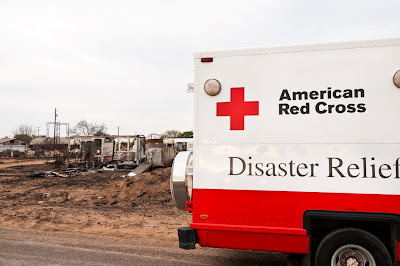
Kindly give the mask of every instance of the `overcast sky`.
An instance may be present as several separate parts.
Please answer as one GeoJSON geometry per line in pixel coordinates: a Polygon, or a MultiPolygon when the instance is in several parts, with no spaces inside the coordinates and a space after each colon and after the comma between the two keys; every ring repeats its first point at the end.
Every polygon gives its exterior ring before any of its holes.
{"type": "Polygon", "coordinates": [[[105,123],[110,134],[116,134],[119,125],[121,134],[137,134],[161,133],[168,129],[192,130],[193,94],[186,93],[187,83],[193,81],[193,52],[206,50],[287,45],[301,43],[316,43],[400,37],[400,0],[358,1],[303,1],[299,0],[287,1],[282,0],[270,1],[155,1],[151,0],[143,1],[64,1],[28,1],[0,1],[0,137],[12,135],[12,131],[20,124],[27,124],[39,129],[42,135],[46,130],[46,122],[54,121],[54,107],[59,111],[59,120],[73,126],[82,119],[95,123],[105,123]]]}

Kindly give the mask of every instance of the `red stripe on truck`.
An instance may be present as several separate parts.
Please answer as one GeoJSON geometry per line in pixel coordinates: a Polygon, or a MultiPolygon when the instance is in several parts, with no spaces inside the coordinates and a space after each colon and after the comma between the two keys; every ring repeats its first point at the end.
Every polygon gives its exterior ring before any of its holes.
{"type": "Polygon", "coordinates": [[[400,214],[400,195],[358,194],[336,193],[300,192],[271,191],[228,190],[215,189],[193,189],[193,220],[191,227],[197,230],[201,246],[247,249],[296,253],[308,253],[309,239],[303,226],[303,213],[308,210],[320,210],[379,213],[393,213],[400,214]],[[200,215],[209,215],[207,220],[200,219],[200,215]]]}

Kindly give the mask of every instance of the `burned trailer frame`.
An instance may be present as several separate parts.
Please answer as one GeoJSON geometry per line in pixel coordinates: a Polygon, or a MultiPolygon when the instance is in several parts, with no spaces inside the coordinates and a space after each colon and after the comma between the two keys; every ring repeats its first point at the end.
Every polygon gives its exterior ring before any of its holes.
{"type": "Polygon", "coordinates": [[[167,145],[171,145],[174,147],[175,151],[176,154],[182,151],[192,151],[193,149],[193,138],[167,138],[162,141],[164,141],[164,145],[169,144],[167,145]]]}
{"type": "Polygon", "coordinates": [[[110,164],[115,164],[115,168],[134,168],[145,160],[145,136],[141,135],[113,135],[109,136],[72,136],[70,146],[70,158],[73,158],[72,163],[85,164],[88,168],[110,164]],[[129,140],[126,148],[122,147],[121,143],[125,139],[129,140]],[[134,144],[130,147],[131,139],[134,144]]]}
{"type": "Polygon", "coordinates": [[[193,149],[193,138],[164,138],[157,134],[152,134],[147,137],[146,143],[146,151],[147,161],[156,167],[168,167],[172,166],[172,164],[177,154],[182,151],[187,151],[193,149]]]}
{"type": "Polygon", "coordinates": [[[70,158],[74,158],[74,163],[84,163],[87,167],[102,166],[104,170],[134,169],[141,164],[146,163],[151,165],[151,167],[168,167],[172,166],[173,160],[178,152],[192,149],[192,139],[164,139],[160,134],[150,134],[147,138],[143,135],[124,135],[102,136],[72,136],[70,146],[70,158]]]}
{"type": "Polygon", "coordinates": [[[147,137],[146,144],[146,152],[147,162],[152,164],[153,167],[167,167],[172,166],[172,163],[176,155],[175,149],[173,144],[164,142],[164,138],[158,134],[151,134],[147,137]]]}
{"type": "Polygon", "coordinates": [[[116,162],[116,169],[131,169],[135,168],[146,160],[146,156],[145,152],[146,148],[146,139],[144,135],[127,135],[125,136],[118,136],[117,141],[114,141],[114,147],[111,160],[116,162]],[[126,148],[123,147],[121,148],[123,142],[121,139],[127,140],[126,144],[126,148]]]}

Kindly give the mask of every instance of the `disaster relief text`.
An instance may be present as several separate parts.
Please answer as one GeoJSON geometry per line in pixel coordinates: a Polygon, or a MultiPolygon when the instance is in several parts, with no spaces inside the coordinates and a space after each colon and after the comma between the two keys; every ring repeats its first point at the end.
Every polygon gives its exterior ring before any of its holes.
{"type": "Polygon", "coordinates": [[[356,178],[400,178],[400,157],[389,163],[377,164],[374,157],[369,158],[364,157],[355,162],[346,162],[342,159],[337,157],[326,157],[327,163],[327,169],[321,169],[325,173],[320,173],[320,167],[321,163],[306,163],[290,161],[277,163],[275,162],[254,162],[251,157],[244,159],[240,157],[229,157],[229,175],[266,176],[277,176],[284,177],[288,176],[295,177],[315,177],[322,176],[347,178],[345,177],[356,178]]]}

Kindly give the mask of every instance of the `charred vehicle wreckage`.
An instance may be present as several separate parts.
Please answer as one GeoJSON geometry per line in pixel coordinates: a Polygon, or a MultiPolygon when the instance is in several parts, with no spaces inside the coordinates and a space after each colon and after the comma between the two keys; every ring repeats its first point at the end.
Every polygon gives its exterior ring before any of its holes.
{"type": "Polygon", "coordinates": [[[98,168],[104,171],[131,170],[133,175],[147,171],[152,168],[171,166],[175,157],[178,152],[192,149],[192,139],[188,138],[163,138],[163,136],[156,134],[151,134],[146,137],[143,135],[126,135],[104,136],[72,136],[68,138],[59,138],[55,142],[53,138],[36,138],[31,141],[29,155],[37,157],[55,157],[56,167],[63,168],[88,168],[86,169],[98,168]]]}

